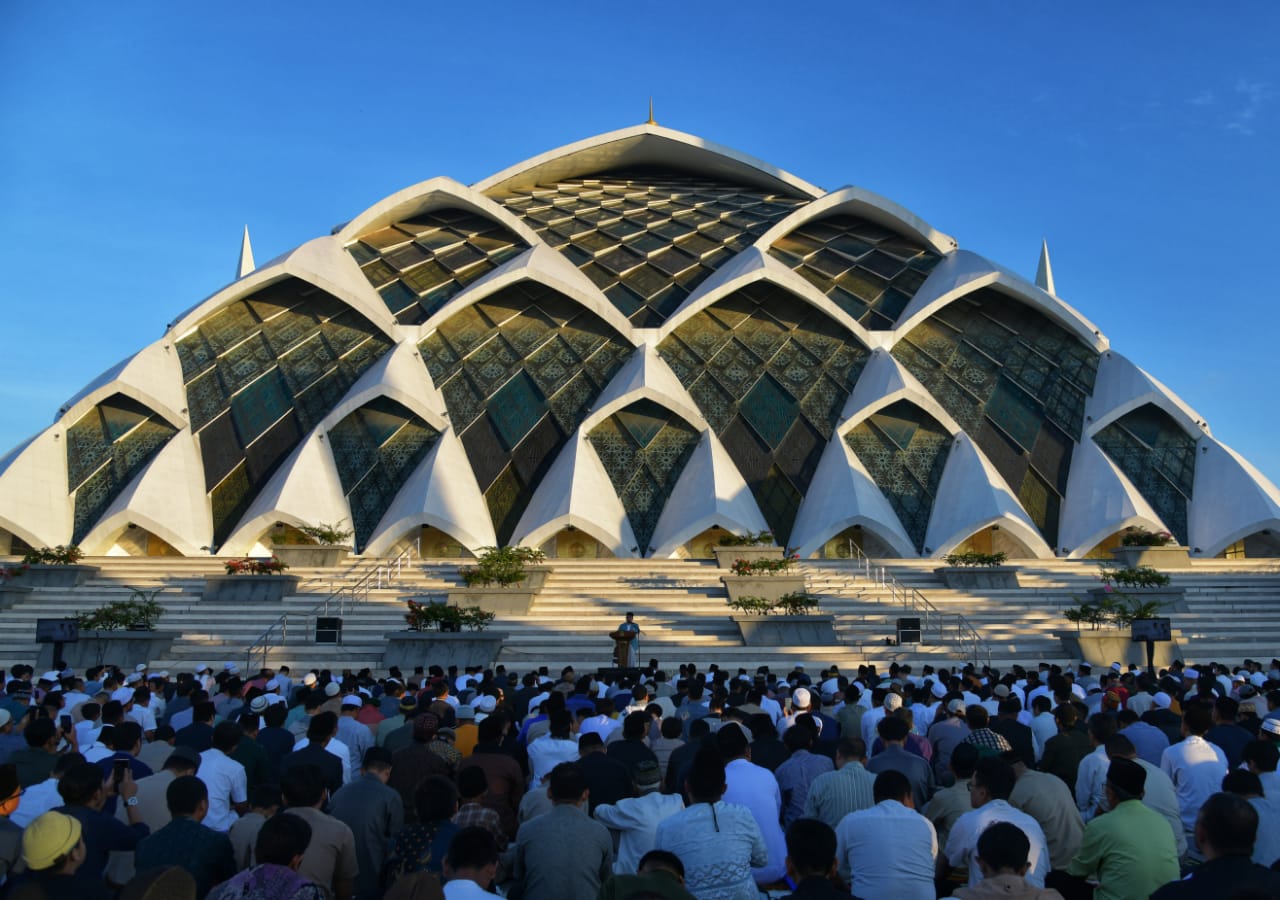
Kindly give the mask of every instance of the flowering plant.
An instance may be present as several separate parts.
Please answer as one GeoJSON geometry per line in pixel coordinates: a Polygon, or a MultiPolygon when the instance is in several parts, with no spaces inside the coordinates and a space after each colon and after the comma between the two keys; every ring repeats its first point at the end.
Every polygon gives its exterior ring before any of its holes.
{"type": "Polygon", "coordinates": [[[747,532],[743,535],[729,534],[719,540],[720,546],[765,546],[772,545],[774,540],[772,532],[766,530],[759,532],[747,532]]]}
{"type": "Polygon", "coordinates": [[[1126,546],[1155,547],[1168,545],[1174,543],[1174,537],[1167,531],[1151,531],[1139,526],[1132,526],[1125,529],[1121,538],[1121,545],[1126,546]]]}
{"type": "Polygon", "coordinates": [[[0,584],[6,584],[14,578],[22,575],[27,571],[28,567],[25,563],[18,566],[0,566],[0,584]]]}
{"type": "Polygon", "coordinates": [[[23,565],[73,565],[83,558],[84,554],[77,544],[70,545],[59,545],[53,548],[45,547],[30,550],[23,556],[23,565]]]}
{"type": "Polygon", "coordinates": [[[260,558],[248,557],[224,560],[226,574],[233,575],[271,575],[283,573],[289,567],[277,557],[273,556],[269,558],[260,558]]]}
{"type": "Polygon", "coordinates": [[[762,575],[776,575],[787,571],[798,559],[798,555],[786,556],[781,559],[766,559],[748,560],[739,558],[734,561],[731,567],[732,574],[739,576],[762,575]]]}

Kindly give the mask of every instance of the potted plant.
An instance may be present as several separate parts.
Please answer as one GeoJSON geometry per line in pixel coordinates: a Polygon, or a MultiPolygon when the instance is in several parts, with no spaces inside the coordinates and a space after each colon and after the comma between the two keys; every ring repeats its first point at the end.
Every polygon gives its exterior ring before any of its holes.
{"type": "Polygon", "coordinates": [[[1110,551],[1118,564],[1126,568],[1145,566],[1160,568],[1189,568],[1190,561],[1187,547],[1178,545],[1172,535],[1166,531],[1152,531],[1139,526],[1130,526],[1121,532],[1121,545],[1110,551]]]}
{"type": "MultiPolygon", "coordinates": [[[[1170,587],[1170,577],[1149,567],[1137,567],[1129,569],[1104,568],[1100,573],[1101,587],[1089,589],[1087,599],[1077,599],[1075,605],[1064,610],[1064,618],[1076,626],[1074,631],[1068,630],[1059,633],[1068,655],[1096,665],[1108,665],[1114,661],[1142,663],[1146,661],[1145,646],[1132,640],[1131,631],[1134,621],[1156,618],[1163,610],[1186,611],[1182,589],[1170,587]]],[[[1179,655],[1176,642],[1172,641],[1158,644],[1155,665],[1167,665],[1179,655]]]]}
{"type": "Polygon", "coordinates": [[[730,568],[737,559],[755,560],[760,559],[782,559],[786,554],[785,548],[775,544],[772,532],[766,530],[758,532],[748,531],[741,535],[729,534],[722,538],[719,544],[712,548],[719,568],[730,568]]]}
{"type": "Polygon", "coordinates": [[[833,615],[817,614],[821,598],[802,590],[786,593],[774,600],[758,595],[745,594],[730,598],[726,603],[738,613],[730,616],[738,628],[744,643],[749,646],[816,646],[836,644],[833,615]]]}
{"type": "Polygon", "coordinates": [[[382,660],[382,668],[417,666],[426,661],[446,668],[451,665],[459,666],[490,665],[496,658],[508,633],[487,631],[488,627],[495,617],[495,613],[477,606],[462,607],[436,598],[408,599],[404,618],[408,626],[407,630],[385,633],[386,648],[382,660]]]}
{"type": "Polygon", "coordinates": [[[272,549],[273,555],[291,567],[335,567],[347,558],[353,549],[349,542],[354,532],[350,529],[341,527],[343,519],[334,524],[302,525],[295,528],[282,528],[278,537],[274,539],[272,549]]]}
{"type": "Polygon", "coordinates": [[[32,593],[32,587],[13,583],[14,579],[22,577],[27,572],[28,567],[25,563],[15,566],[0,566],[0,609],[7,609],[24,600],[32,593]]]}
{"type": "Polygon", "coordinates": [[[79,586],[97,574],[99,567],[79,564],[84,555],[79,545],[71,544],[29,550],[23,557],[23,564],[26,568],[23,584],[27,587],[46,587],[67,588],[79,586]]]}
{"type": "Polygon", "coordinates": [[[473,566],[460,567],[459,574],[465,586],[448,591],[449,604],[477,606],[499,614],[526,615],[534,599],[545,583],[550,569],[537,565],[545,561],[545,554],[537,549],[518,546],[494,547],[482,547],[482,553],[473,566]]]}
{"type": "MultiPolygon", "coordinates": [[[[62,645],[62,657],[68,665],[76,668],[125,661],[131,663],[161,658],[169,653],[178,633],[158,631],[156,626],[164,613],[164,607],[155,599],[162,589],[156,589],[149,592],[134,587],[128,599],[112,601],[75,616],[78,632],[78,640],[62,645]]],[[[54,646],[42,643],[39,656],[42,665],[49,668],[53,662],[54,646]]]]}
{"type": "Polygon", "coordinates": [[[804,575],[794,568],[799,557],[791,555],[778,558],[735,559],[730,568],[731,574],[722,576],[720,580],[725,586],[732,603],[742,596],[760,596],[774,603],[784,595],[805,590],[804,575]]]}
{"type": "Polygon", "coordinates": [[[1003,565],[1008,558],[1004,552],[986,553],[971,551],[959,553],[953,553],[943,557],[946,566],[935,569],[935,574],[939,575],[949,589],[958,590],[1010,589],[1019,587],[1016,567],[1003,565]]]}
{"type": "Polygon", "coordinates": [[[206,576],[201,600],[208,602],[277,603],[296,592],[300,579],[296,576],[282,574],[290,567],[275,556],[267,558],[244,557],[224,560],[225,574],[206,576]]]}

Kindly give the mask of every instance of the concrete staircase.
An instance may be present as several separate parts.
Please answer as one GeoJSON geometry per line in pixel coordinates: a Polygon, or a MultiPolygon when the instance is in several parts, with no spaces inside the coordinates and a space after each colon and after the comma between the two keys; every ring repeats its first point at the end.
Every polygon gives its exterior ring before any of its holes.
{"type": "MultiPolygon", "coordinates": [[[[552,573],[528,616],[501,617],[492,627],[510,634],[498,660],[521,672],[536,665],[594,667],[611,665],[609,633],[630,609],[643,629],[641,656],[671,668],[686,661],[736,668],[839,665],[945,662],[974,658],[974,646],[960,637],[955,618],[962,615],[983,637],[976,656],[997,666],[1066,658],[1056,633],[1069,627],[1061,611],[1097,582],[1097,562],[1019,560],[1021,588],[979,594],[948,590],[934,573],[937,561],[884,560],[871,571],[848,560],[811,560],[801,563],[810,591],[822,596],[822,611],[835,616],[838,646],[745,648],[727,610],[719,570],[711,562],[660,560],[551,560],[552,573]],[[897,616],[921,614],[903,607],[912,587],[932,605],[921,645],[891,646],[897,616]]],[[[270,666],[379,667],[384,632],[401,629],[406,598],[440,598],[459,581],[455,560],[415,560],[391,579],[384,573],[356,606],[332,599],[327,613],[345,619],[341,644],[315,644],[312,628],[328,597],[385,567],[379,560],[357,560],[333,569],[292,569],[302,580],[298,594],[275,606],[200,603],[204,575],[222,572],[220,559],[107,557],[86,561],[102,567],[98,576],[75,590],[40,588],[0,616],[0,664],[34,660],[35,618],[71,615],[141,591],[152,592],[167,611],[160,628],[180,633],[169,656],[150,662],[158,668],[190,669],[200,662],[246,664],[246,649],[284,616],[267,655],[270,666]]],[[[1184,659],[1235,661],[1280,655],[1280,568],[1274,560],[1196,560],[1189,570],[1171,572],[1175,585],[1186,588],[1189,612],[1174,616],[1184,659]]]]}

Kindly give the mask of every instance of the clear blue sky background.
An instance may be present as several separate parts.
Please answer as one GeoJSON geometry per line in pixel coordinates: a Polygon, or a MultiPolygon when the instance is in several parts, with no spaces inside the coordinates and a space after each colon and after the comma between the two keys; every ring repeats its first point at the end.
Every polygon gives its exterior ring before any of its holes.
{"type": "Polygon", "coordinates": [[[972,250],[1031,278],[1042,236],[1050,242],[1059,294],[1099,326],[1115,347],[1168,385],[1207,419],[1215,434],[1280,482],[1276,421],[1274,225],[1280,192],[1279,6],[1272,2],[1230,4],[935,2],[897,3],[350,3],[9,3],[0,4],[0,300],[5,315],[0,367],[0,453],[50,423],[57,408],[99,372],[160,336],[167,321],[232,279],[242,225],[248,223],[259,263],[314,238],[400,188],[439,174],[469,183],[560,144],[643,121],[652,94],[659,122],[752,154],[828,189],[855,183],[901,203],[972,250]]]}

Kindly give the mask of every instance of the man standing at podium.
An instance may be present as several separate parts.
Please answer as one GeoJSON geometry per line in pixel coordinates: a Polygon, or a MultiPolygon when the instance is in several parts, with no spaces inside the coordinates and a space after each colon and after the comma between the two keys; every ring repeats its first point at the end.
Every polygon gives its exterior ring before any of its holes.
{"type": "Polygon", "coordinates": [[[615,641],[615,664],[620,668],[633,668],[638,667],[638,638],[641,633],[641,629],[634,621],[634,612],[626,612],[624,623],[620,624],[611,636],[615,641]],[[629,634],[631,639],[626,639],[629,634]]]}

